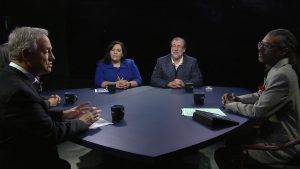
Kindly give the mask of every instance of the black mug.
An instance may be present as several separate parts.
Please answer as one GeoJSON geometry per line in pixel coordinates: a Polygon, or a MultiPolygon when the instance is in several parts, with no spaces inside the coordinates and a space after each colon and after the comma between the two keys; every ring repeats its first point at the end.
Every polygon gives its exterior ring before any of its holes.
{"type": "Polygon", "coordinates": [[[65,100],[65,104],[74,104],[78,99],[77,95],[75,93],[71,92],[65,92],[64,94],[65,100]]]}
{"type": "Polygon", "coordinates": [[[190,82],[186,82],[188,83],[185,83],[185,91],[188,92],[193,92],[194,86],[194,84],[190,82]]]}
{"type": "Polygon", "coordinates": [[[108,83],[107,85],[107,89],[109,93],[115,93],[116,91],[116,83],[108,83]]]}
{"type": "Polygon", "coordinates": [[[112,120],[113,122],[117,122],[121,120],[123,120],[125,112],[124,113],[124,109],[125,109],[123,105],[114,105],[112,106],[111,107],[111,112],[112,120]]]}
{"type": "Polygon", "coordinates": [[[205,99],[205,93],[203,92],[195,92],[194,95],[194,104],[199,105],[203,104],[205,99]]]}

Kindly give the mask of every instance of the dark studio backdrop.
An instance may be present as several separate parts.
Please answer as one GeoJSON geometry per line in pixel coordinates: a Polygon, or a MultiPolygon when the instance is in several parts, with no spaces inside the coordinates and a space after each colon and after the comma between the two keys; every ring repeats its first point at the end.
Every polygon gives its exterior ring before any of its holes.
{"type": "MultiPolygon", "coordinates": [[[[243,87],[255,90],[257,86],[262,84],[264,65],[257,60],[257,42],[262,40],[268,31],[277,28],[286,28],[291,30],[300,42],[300,23],[296,19],[299,14],[299,6],[297,0],[222,0],[174,1],[169,0],[161,1],[156,0],[139,2],[108,0],[99,1],[93,0],[76,0],[72,1],[60,1],[56,3],[52,2],[47,9],[33,8],[26,15],[12,16],[1,16],[1,27],[0,31],[1,43],[7,41],[8,33],[17,26],[30,26],[46,28],[49,32],[56,59],[52,73],[43,77],[44,88],[51,89],[93,87],[96,64],[104,55],[107,45],[114,40],[119,40],[125,43],[129,57],[134,59],[140,71],[145,85],[149,85],[151,74],[157,58],[170,53],[170,42],[173,37],[178,36],[183,37],[188,43],[186,54],[197,58],[204,80],[204,85],[221,86],[234,86],[243,87]]],[[[10,13],[3,5],[0,9],[10,13]]],[[[21,1],[22,5],[32,6],[21,1]]],[[[42,5],[40,1],[35,1],[42,5]]]]}

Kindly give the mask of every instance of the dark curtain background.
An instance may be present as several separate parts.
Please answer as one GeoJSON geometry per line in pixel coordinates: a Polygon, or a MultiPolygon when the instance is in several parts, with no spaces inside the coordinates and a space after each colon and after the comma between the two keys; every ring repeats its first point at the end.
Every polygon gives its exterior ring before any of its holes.
{"type": "Polygon", "coordinates": [[[257,61],[257,42],[262,40],[268,31],[279,28],[286,28],[291,30],[300,41],[300,24],[297,20],[300,4],[295,0],[209,0],[187,1],[178,2],[169,0],[161,1],[156,0],[139,2],[108,0],[99,1],[95,0],[52,1],[43,8],[45,4],[41,1],[25,2],[14,2],[21,6],[27,6],[26,10],[22,7],[20,11],[26,13],[15,16],[6,14],[12,14],[7,2],[14,3],[13,1],[4,0],[4,5],[0,8],[6,15],[0,17],[1,28],[0,33],[1,43],[7,41],[8,34],[13,28],[21,26],[35,26],[48,29],[54,50],[56,59],[54,69],[52,73],[43,77],[46,89],[58,89],[71,88],[94,87],[94,74],[97,61],[102,58],[107,46],[111,41],[118,40],[124,42],[127,48],[129,57],[134,59],[140,71],[145,85],[149,84],[151,74],[157,58],[170,53],[170,42],[173,37],[178,36],[182,37],[186,40],[188,45],[186,53],[198,59],[199,65],[203,74],[205,85],[220,86],[232,86],[243,87],[255,90],[257,86],[262,84],[264,65],[257,61]]]}

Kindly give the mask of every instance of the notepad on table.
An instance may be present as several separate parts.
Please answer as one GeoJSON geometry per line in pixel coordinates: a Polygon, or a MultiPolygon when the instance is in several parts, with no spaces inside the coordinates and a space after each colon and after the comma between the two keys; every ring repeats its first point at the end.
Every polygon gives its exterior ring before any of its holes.
{"type": "Polygon", "coordinates": [[[224,112],[218,108],[182,108],[182,115],[185,116],[192,117],[194,112],[197,110],[203,111],[215,114],[222,116],[226,116],[224,112]]]}
{"type": "Polygon", "coordinates": [[[107,89],[103,88],[96,88],[95,91],[95,93],[107,93],[109,91],[107,89]]]}

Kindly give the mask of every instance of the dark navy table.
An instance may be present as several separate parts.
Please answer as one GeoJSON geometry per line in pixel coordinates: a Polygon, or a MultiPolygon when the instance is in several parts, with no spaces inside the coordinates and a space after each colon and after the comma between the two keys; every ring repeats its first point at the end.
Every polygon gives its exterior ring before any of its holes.
{"type": "MultiPolygon", "coordinates": [[[[218,87],[213,87],[213,91],[205,92],[205,87],[196,90],[202,91],[206,93],[206,98],[204,104],[200,106],[193,105],[193,93],[187,93],[182,89],[164,89],[147,86],[143,86],[130,89],[117,91],[115,94],[101,93],[95,93],[94,89],[87,88],[46,92],[43,94],[58,94],[63,98],[64,91],[74,92],[78,95],[79,99],[76,104],[86,101],[90,101],[91,105],[98,107],[102,110],[102,118],[111,121],[111,114],[110,107],[115,104],[121,104],[125,106],[125,115],[124,120],[113,125],[104,126],[98,129],[91,129],[74,139],[75,142],[87,147],[111,154],[126,157],[130,157],[148,159],[153,159],[171,155],[189,150],[195,150],[209,145],[217,141],[230,132],[236,129],[248,121],[247,118],[234,114],[226,113],[228,117],[240,123],[240,125],[214,130],[192,120],[192,117],[185,117],[181,115],[181,108],[203,107],[210,108],[221,108],[221,96],[226,92],[238,95],[250,93],[250,91],[242,88],[218,87]]],[[[69,106],[62,105],[65,109],[69,106]]]]}

